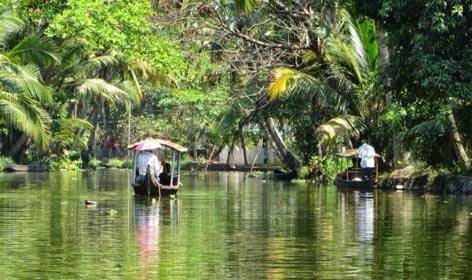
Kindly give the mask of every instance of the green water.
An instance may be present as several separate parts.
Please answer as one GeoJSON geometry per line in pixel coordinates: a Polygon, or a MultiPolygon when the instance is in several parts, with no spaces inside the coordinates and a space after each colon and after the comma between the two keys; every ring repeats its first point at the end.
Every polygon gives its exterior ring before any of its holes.
{"type": "Polygon", "coordinates": [[[421,195],[404,192],[363,192],[338,189],[334,186],[316,186],[301,182],[274,182],[261,173],[254,176],[233,172],[184,173],[183,186],[177,197],[158,200],[136,198],[129,186],[129,175],[126,171],[109,170],[92,172],[0,173],[0,279],[468,279],[472,273],[472,251],[471,240],[472,198],[468,196],[443,196],[421,195]],[[87,206],[85,200],[96,201],[97,205],[87,206]]]}

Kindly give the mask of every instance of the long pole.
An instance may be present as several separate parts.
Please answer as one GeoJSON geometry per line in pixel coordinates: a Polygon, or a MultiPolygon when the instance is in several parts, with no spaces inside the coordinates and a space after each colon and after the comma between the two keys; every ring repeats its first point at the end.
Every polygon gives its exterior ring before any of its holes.
{"type": "Polygon", "coordinates": [[[130,141],[131,131],[131,111],[130,109],[128,116],[128,144],[132,143],[130,142],[131,140],[130,141]]]}
{"type": "Polygon", "coordinates": [[[359,166],[358,162],[358,158],[356,155],[356,162],[355,173],[355,177],[358,177],[359,166]]]}
{"type": "Polygon", "coordinates": [[[375,179],[377,183],[378,179],[378,160],[376,156],[374,157],[375,159],[375,169],[376,167],[375,174],[375,179]]]}

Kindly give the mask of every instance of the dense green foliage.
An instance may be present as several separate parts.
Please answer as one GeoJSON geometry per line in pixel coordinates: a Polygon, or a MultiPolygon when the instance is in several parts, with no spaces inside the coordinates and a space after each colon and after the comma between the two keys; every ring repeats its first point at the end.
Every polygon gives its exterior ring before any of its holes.
{"type": "Polygon", "coordinates": [[[384,42],[390,49],[389,65],[387,74],[391,81],[391,87],[394,93],[393,99],[396,104],[395,115],[397,132],[415,128],[407,134],[406,142],[416,158],[423,159],[431,164],[452,165],[455,160],[453,151],[454,141],[448,133],[451,130],[446,118],[447,107],[453,108],[462,138],[464,146],[470,146],[470,118],[469,111],[472,89],[471,54],[471,28],[470,23],[472,14],[470,1],[439,1],[372,1],[367,5],[365,1],[356,1],[357,7],[361,14],[374,18],[383,31],[389,35],[384,42]]]}
{"type": "Polygon", "coordinates": [[[472,134],[469,123],[472,91],[471,4],[467,0],[441,1],[324,1],[297,3],[290,1],[151,1],[20,0],[2,2],[0,24],[1,55],[0,117],[2,153],[21,161],[45,158],[70,158],[70,151],[94,155],[101,149],[109,149],[116,139],[124,146],[131,141],[150,136],[170,138],[191,148],[194,157],[198,148],[229,145],[252,146],[272,142],[281,155],[293,152],[299,161],[308,166],[314,162],[333,162],[330,156],[343,148],[356,147],[362,137],[369,139],[390,165],[422,161],[434,166],[468,169],[472,134]]]}

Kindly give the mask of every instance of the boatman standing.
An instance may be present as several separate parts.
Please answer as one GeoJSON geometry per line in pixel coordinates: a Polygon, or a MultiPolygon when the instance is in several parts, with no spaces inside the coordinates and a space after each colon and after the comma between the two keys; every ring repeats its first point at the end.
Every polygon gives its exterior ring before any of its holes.
{"type": "Polygon", "coordinates": [[[136,178],[136,183],[142,183],[144,180],[148,164],[150,167],[150,171],[152,176],[156,178],[160,170],[160,167],[158,159],[156,155],[150,150],[144,150],[139,153],[137,161],[138,163],[138,171],[139,175],[136,178]]]}
{"type": "Polygon", "coordinates": [[[372,176],[374,172],[375,164],[375,157],[376,153],[374,148],[371,145],[367,144],[366,140],[361,140],[361,145],[358,149],[358,155],[361,159],[361,164],[360,162],[361,170],[362,180],[372,180],[372,176]]]}

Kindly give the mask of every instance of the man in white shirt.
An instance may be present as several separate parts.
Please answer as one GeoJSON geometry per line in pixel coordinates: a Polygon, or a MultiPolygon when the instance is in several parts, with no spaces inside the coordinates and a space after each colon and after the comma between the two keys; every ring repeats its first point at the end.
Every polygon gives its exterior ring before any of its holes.
{"type": "Polygon", "coordinates": [[[374,148],[371,145],[367,144],[366,140],[361,141],[362,145],[358,148],[358,155],[361,159],[361,164],[360,162],[362,178],[364,180],[372,180],[372,176],[374,171],[375,165],[375,157],[376,153],[374,148]]]}
{"type": "Polygon", "coordinates": [[[138,170],[138,175],[136,178],[136,182],[139,183],[143,182],[147,169],[148,164],[149,165],[151,174],[154,178],[157,178],[157,174],[159,173],[160,169],[160,165],[157,156],[150,150],[144,150],[146,151],[141,151],[139,155],[138,156],[137,162],[138,170]]]}

